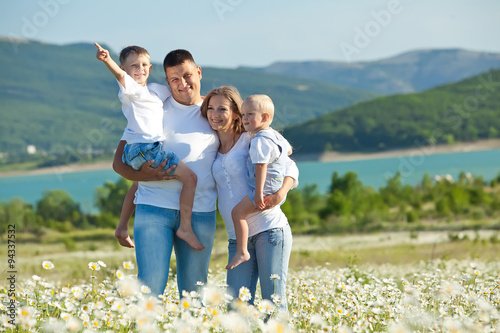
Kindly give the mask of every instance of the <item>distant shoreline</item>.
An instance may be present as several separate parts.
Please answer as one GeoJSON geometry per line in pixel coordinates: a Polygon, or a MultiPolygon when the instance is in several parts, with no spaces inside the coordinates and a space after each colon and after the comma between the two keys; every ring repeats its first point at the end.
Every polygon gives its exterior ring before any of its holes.
{"type": "MultiPolygon", "coordinates": [[[[320,154],[303,154],[293,156],[295,161],[300,162],[312,161],[329,162],[336,162],[377,159],[398,157],[440,154],[478,151],[500,149],[500,139],[490,139],[486,140],[479,140],[475,142],[468,142],[449,145],[444,144],[438,145],[386,151],[382,152],[368,153],[347,153],[331,152],[320,154]]],[[[77,172],[104,170],[112,170],[112,160],[86,164],[75,164],[37,169],[26,171],[14,171],[0,172],[0,178],[50,174],[61,174],[77,172]]]]}
{"type": "Polygon", "coordinates": [[[74,164],[58,166],[41,168],[32,170],[22,171],[12,171],[0,172],[0,178],[10,177],[27,176],[39,175],[54,174],[63,174],[70,173],[91,171],[106,170],[112,170],[112,160],[109,161],[102,161],[93,163],[83,164],[74,164]]]}
{"type": "Polygon", "coordinates": [[[295,161],[304,162],[309,161],[336,162],[377,159],[410,156],[430,155],[437,154],[456,153],[500,149],[500,139],[489,139],[487,140],[480,140],[473,142],[462,142],[451,145],[443,144],[403,149],[399,149],[380,152],[368,153],[348,153],[330,152],[319,154],[308,154],[296,155],[294,158],[295,161]]]}

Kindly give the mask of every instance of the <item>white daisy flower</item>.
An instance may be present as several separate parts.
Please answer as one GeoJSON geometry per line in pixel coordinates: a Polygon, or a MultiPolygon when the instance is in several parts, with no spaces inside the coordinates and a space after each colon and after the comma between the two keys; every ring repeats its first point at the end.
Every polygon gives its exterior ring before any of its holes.
{"type": "Polygon", "coordinates": [[[89,262],[88,266],[91,270],[96,271],[100,270],[100,265],[98,263],[94,262],[89,262]]]}
{"type": "Polygon", "coordinates": [[[53,269],[54,268],[54,264],[50,261],[43,261],[42,263],[42,267],[47,270],[53,269]]]}
{"type": "Polygon", "coordinates": [[[131,270],[135,268],[135,265],[130,261],[127,261],[123,262],[123,267],[126,269],[131,270]]]}
{"type": "Polygon", "coordinates": [[[249,289],[245,287],[241,287],[239,291],[239,298],[240,300],[245,302],[250,301],[250,300],[252,297],[249,289]]]}

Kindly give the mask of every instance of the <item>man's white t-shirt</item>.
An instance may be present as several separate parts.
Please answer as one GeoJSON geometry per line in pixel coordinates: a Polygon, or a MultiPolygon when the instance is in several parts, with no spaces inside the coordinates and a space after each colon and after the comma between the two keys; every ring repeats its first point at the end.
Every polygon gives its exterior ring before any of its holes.
{"type": "Polygon", "coordinates": [[[163,103],[171,94],[167,86],[155,83],[151,83],[146,86],[140,85],[124,71],[125,88],[118,82],[120,89],[118,96],[122,104],[122,111],[126,118],[128,123],[122,137],[128,144],[137,143],[150,143],[164,140],[163,129],[163,103]]]}
{"type": "MultiPolygon", "coordinates": [[[[201,103],[187,106],[177,102],[173,97],[169,97],[163,105],[163,133],[165,137],[163,144],[164,149],[172,151],[178,154],[180,158],[198,177],[193,207],[193,212],[210,212],[216,209],[217,192],[211,170],[220,144],[216,133],[210,126],[207,119],[202,116],[200,110],[201,103]]],[[[170,209],[179,209],[179,200],[182,183],[177,180],[169,180],[165,181],[154,181],[140,182],[134,203],[150,205],[170,209]]]]}

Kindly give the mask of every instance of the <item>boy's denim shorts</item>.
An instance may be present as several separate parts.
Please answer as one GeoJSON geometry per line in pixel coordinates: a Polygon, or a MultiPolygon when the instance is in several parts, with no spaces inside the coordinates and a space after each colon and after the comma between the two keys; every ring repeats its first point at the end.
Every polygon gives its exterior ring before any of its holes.
{"type": "MultiPolygon", "coordinates": [[[[155,168],[166,159],[168,159],[167,163],[163,169],[164,171],[174,165],[178,165],[179,161],[179,156],[175,153],[171,151],[162,150],[162,142],[155,142],[153,143],[141,143],[125,144],[124,151],[122,157],[122,161],[126,164],[131,166],[134,170],[139,170],[146,161],[154,160],[155,162],[150,166],[155,168]]],[[[173,175],[176,169],[174,169],[169,175],[173,175]]]]}

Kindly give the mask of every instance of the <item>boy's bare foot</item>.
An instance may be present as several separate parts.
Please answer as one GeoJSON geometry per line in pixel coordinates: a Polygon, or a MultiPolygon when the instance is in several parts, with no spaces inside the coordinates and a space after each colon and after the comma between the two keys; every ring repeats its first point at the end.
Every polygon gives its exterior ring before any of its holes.
{"type": "Polygon", "coordinates": [[[225,267],[227,270],[232,269],[239,265],[240,264],[249,260],[250,259],[250,255],[247,251],[247,253],[236,253],[232,258],[228,265],[225,267]]]}
{"type": "Polygon", "coordinates": [[[135,246],[126,230],[116,229],[115,232],[115,236],[117,239],[120,245],[129,248],[135,248],[135,246]]]}
{"type": "Polygon", "coordinates": [[[198,250],[202,250],[205,248],[201,242],[199,241],[197,237],[192,230],[185,230],[181,228],[183,227],[179,227],[176,233],[177,236],[187,242],[193,249],[198,250]]]}

